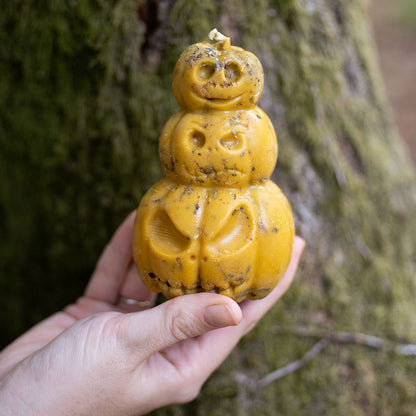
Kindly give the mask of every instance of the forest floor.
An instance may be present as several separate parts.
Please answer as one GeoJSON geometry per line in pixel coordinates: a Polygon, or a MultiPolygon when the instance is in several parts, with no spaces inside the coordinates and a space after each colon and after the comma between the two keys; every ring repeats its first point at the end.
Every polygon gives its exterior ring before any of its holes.
{"type": "Polygon", "coordinates": [[[390,0],[373,0],[372,7],[372,17],[382,74],[384,78],[387,93],[400,134],[407,143],[413,160],[416,164],[416,20],[413,21],[405,15],[406,11],[397,9],[397,3],[390,0]]]}

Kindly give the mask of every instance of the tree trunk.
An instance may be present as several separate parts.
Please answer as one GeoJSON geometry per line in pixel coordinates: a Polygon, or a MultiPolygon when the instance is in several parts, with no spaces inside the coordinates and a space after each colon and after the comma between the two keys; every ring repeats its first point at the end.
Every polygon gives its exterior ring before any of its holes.
{"type": "Polygon", "coordinates": [[[392,125],[384,97],[367,18],[366,0],[238,0],[220,1],[170,0],[38,1],[22,0],[6,3],[0,16],[0,182],[1,241],[0,254],[3,343],[37,320],[79,296],[103,246],[123,216],[136,207],[143,192],[160,178],[157,150],[158,137],[165,122],[177,109],[170,86],[172,69],[181,51],[189,44],[206,39],[213,26],[232,38],[232,43],[254,52],[264,64],[265,88],[259,104],[273,121],[279,144],[279,157],[274,178],[293,206],[297,232],[307,240],[307,249],[297,278],[287,295],[240,345],[204,387],[199,397],[192,404],[166,408],[154,413],[166,415],[414,415],[416,392],[414,387],[415,359],[387,349],[358,345],[362,337],[347,345],[339,332],[364,333],[395,342],[416,342],[415,264],[416,206],[416,182],[412,167],[392,125]],[[299,370],[269,383],[258,381],[276,369],[301,358],[321,337],[331,339],[324,349],[299,370]]]}

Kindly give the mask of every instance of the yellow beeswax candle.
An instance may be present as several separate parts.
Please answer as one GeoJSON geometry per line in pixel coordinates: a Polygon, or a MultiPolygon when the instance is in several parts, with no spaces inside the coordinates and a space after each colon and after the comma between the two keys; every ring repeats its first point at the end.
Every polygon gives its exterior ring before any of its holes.
{"type": "Polygon", "coordinates": [[[185,294],[210,291],[229,296],[239,302],[245,299],[260,299],[270,293],[285,272],[291,256],[294,236],[294,223],[289,203],[279,188],[269,178],[273,171],[277,157],[277,144],[275,132],[269,118],[257,105],[263,86],[263,70],[259,60],[251,53],[230,44],[230,40],[215,30],[209,34],[214,43],[202,42],[189,46],[180,56],[173,73],[173,92],[182,109],[170,118],[162,131],[159,148],[161,164],[165,177],[148,191],[139,205],[134,226],[133,251],[139,274],[148,288],[169,298],[185,294]]]}

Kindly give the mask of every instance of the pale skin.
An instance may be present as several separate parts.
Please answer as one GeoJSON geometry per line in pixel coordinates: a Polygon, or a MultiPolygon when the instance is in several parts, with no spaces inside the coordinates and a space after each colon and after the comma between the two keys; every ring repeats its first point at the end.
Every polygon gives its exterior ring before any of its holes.
{"type": "Polygon", "coordinates": [[[182,296],[153,307],[155,296],[145,288],[137,274],[131,251],[132,231],[135,213],[131,213],[118,229],[102,254],[84,294],[73,304],[43,321],[17,339],[0,353],[0,406],[3,415],[48,416],[57,415],[98,416],[137,416],[167,405],[188,402],[197,396],[202,385],[210,375],[225,359],[242,337],[253,328],[260,319],[288,289],[293,279],[305,242],[296,236],[291,262],[286,273],[272,293],[260,301],[244,301],[239,305],[225,296],[209,293],[204,293],[182,296]]]}

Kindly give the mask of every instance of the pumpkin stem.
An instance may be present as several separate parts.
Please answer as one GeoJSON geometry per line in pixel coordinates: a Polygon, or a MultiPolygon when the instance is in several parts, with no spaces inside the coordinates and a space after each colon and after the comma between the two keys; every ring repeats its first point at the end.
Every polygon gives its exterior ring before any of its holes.
{"type": "Polygon", "coordinates": [[[221,49],[228,49],[230,46],[230,38],[225,36],[221,33],[215,28],[213,30],[212,29],[208,35],[208,38],[211,40],[219,42],[221,49]]]}

